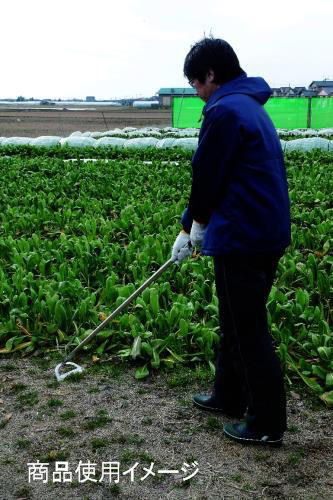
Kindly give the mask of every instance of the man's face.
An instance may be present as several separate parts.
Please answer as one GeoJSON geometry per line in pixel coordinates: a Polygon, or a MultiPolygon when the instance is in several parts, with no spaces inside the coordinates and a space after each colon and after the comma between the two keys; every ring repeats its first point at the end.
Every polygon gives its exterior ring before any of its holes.
{"type": "Polygon", "coordinates": [[[204,83],[200,83],[197,78],[191,81],[190,80],[190,85],[197,90],[197,94],[204,102],[207,102],[211,96],[219,86],[219,85],[213,83],[214,77],[214,73],[211,69],[206,76],[204,83]]]}

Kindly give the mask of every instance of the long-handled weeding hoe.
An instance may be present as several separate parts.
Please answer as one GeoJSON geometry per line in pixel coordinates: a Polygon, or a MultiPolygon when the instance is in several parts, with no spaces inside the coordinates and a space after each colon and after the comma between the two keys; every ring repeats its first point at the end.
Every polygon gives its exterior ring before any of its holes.
{"type": "MultiPolygon", "coordinates": [[[[128,304],[132,301],[152,283],[168,268],[175,262],[175,258],[171,258],[166,262],[148,279],[129,297],[116,309],[96,328],[69,354],[65,358],[62,363],[58,364],[55,369],[55,375],[58,381],[61,381],[70,375],[83,372],[83,368],[77,364],[70,361],[74,356],[82,347],[90,342],[106,325],[126,308],[128,304]],[[74,367],[73,369],[60,374],[60,371],[64,365],[70,365],[74,367]]],[[[190,241],[188,244],[191,247],[190,241]]]]}

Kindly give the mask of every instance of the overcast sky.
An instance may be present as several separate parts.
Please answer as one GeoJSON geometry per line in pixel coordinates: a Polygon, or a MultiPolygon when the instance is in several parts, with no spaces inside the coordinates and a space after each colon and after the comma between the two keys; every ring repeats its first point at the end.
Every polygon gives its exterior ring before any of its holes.
{"type": "Polygon", "coordinates": [[[159,1],[155,0],[93,0],[59,0],[52,2],[37,0],[3,0],[0,7],[1,23],[0,37],[1,47],[1,69],[0,98],[23,96],[38,98],[83,98],[93,94],[97,99],[146,96],[152,96],[162,87],[181,87],[188,86],[183,76],[183,61],[192,44],[210,33],[229,42],[237,53],[241,66],[249,76],[262,76],[272,86],[307,86],[314,80],[333,78],[333,0],[233,0],[176,0],[159,1]]]}

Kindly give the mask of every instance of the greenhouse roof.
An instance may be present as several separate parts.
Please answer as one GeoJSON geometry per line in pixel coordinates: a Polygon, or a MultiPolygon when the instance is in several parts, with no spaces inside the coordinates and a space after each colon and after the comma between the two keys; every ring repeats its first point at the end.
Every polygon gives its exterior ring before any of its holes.
{"type": "Polygon", "coordinates": [[[159,95],[196,95],[196,90],[193,88],[161,88],[158,92],[159,95]]]}

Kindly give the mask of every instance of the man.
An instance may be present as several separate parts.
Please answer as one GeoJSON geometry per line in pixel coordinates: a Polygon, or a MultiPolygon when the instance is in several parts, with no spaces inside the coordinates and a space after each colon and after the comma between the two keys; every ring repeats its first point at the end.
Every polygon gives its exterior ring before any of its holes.
{"type": "Polygon", "coordinates": [[[221,341],[217,358],[214,388],[210,396],[196,394],[192,400],[198,407],[221,412],[231,417],[246,418],[240,422],[223,426],[225,435],[242,443],[262,443],[280,447],[286,427],[286,400],[282,371],[268,330],[266,304],[279,261],[290,241],[290,211],[287,182],[282,149],[274,126],[263,106],[272,93],[267,83],[260,77],[248,77],[241,67],[234,51],[227,41],[206,37],[192,47],[185,59],[184,74],[206,104],[203,111],[204,119],[200,130],[198,146],[192,160],[192,185],[188,206],[182,217],[183,229],[174,242],[172,257],[179,262],[191,254],[191,250],[184,245],[190,241],[194,247],[201,245],[201,254],[213,256],[220,317],[221,341]]]}

